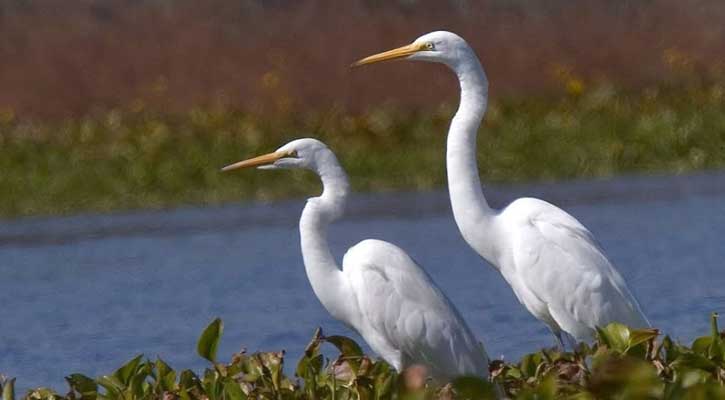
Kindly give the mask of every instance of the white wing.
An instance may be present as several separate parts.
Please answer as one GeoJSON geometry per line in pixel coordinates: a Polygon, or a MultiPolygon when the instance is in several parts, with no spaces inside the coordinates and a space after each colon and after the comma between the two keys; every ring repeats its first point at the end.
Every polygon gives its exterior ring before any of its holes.
{"type": "Polygon", "coordinates": [[[458,375],[488,376],[488,359],[482,346],[476,339],[456,309],[426,273],[401,249],[389,243],[377,240],[365,240],[348,250],[343,259],[343,272],[349,281],[360,312],[357,318],[350,322],[371,347],[376,352],[399,370],[413,363],[426,364],[434,377],[443,379],[458,375]]]}
{"type": "Polygon", "coordinates": [[[589,231],[573,217],[562,210],[546,202],[536,199],[520,199],[509,205],[502,215],[508,215],[515,223],[512,229],[512,245],[515,274],[523,285],[547,307],[550,315],[562,329],[581,341],[591,339],[596,326],[603,326],[615,321],[634,327],[648,327],[649,325],[636,300],[627,287],[625,281],[605,256],[589,231]]]}

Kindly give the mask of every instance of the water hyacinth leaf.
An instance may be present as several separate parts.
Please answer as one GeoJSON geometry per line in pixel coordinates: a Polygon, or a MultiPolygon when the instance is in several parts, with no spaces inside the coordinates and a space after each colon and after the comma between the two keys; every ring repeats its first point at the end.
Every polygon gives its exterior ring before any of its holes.
{"type": "Polygon", "coordinates": [[[356,399],[374,399],[375,393],[373,387],[373,383],[371,379],[363,376],[357,378],[354,383],[354,392],[356,399]]]}
{"type": "Polygon", "coordinates": [[[216,371],[211,369],[207,369],[201,384],[205,394],[211,400],[215,400],[221,397],[223,387],[221,382],[220,377],[216,371]]]}
{"type": "Polygon", "coordinates": [[[280,390],[281,386],[282,372],[284,352],[265,352],[257,355],[260,362],[263,368],[263,375],[268,377],[271,381],[275,389],[276,390],[280,390]]]}
{"type": "Polygon", "coordinates": [[[15,400],[15,394],[14,389],[15,379],[17,378],[12,378],[5,381],[2,386],[2,400],[15,400]]]}
{"type": "Polygon", "coordinates": [[[98,384],[92,379],[84,375],[75,373],[69,376],[65,377],[65,379],[68,383],[71,389],[80,394],[82,400],[91,399],[95,399],[98,394],[98,384]]]}
{"type": "Polygon", "coordinates": [[[353,340],[349,338],[342,336],[329,336],[325,337],[325,341],[334,345],[340,351],[343,356],[348,357],[362,357],[363,352],[359,345],[353,340]]]}
{"type": "Polygon", "coordinates": [[[373,381],[375,396],[376,399],[384,398],[388,398],[392,393],[395,387],[397,373],[391,371],[390,366],[386,363],[377,363],[373,370],[374,381],[373,381]],[[380,365],[383,367],[378,367],[380,365]]]}
{"type": "Polygon", "coordinates": [[[319,326],[315,331],[312,338],[310,342],[306,347],[304,353],[308,357],[312,357],[318,354],[321,343],[324,341],[324,337],[322,331],[319,326]]]}
{"type": "Polygon", "coordinates": [[[225,400],[243,400],[247,399],[247,396],[242,389],[240,384],[233,380],[227,380],[224,384],[224,390],[225,400]]]}
{"type": "Polygon", "coordinates": [[[524,356],[520,364],[521,365],[520,369],[525,377],[534,377],[539,366],[542,362],[544,358],[541,352],[534,353],[524,356]]]}
{"type": "Polygon", "coordinates": [[[190,397],[189,394],[192,391],[196,389],[200,389],[199,379],[193,372],[187,369],[181,372],[179,378],[179,394],[182,398],[186,399],[190,397]]]}
{"type": "Polygon", "coordinates": [[[24,396],[24,399],[29,399],[36,400],[34,399],[45,400],[50,400],[63,399],[60,395],[51,389],[47,388],[42,388],[42,387],[33,390],[24,396]]]}
{"type": "Polygon", "coordinates": [[[456,395],[455,398],[463,400],[466,399],[495,399],[496,395],[494,387],[491,383],[481,378],[470,376],[458,377],[451,383],[456,395]]]}
{"type": "Polygon", "coordinates": [[[674,369],[699,369],[704,370],[710,372],[714,372],[717,367],[717,365],[710,360],[704,356],[694,353],[682,353],[677,359],[669,365],[674,369]]]}
{"type": "Polygon", "coordinates": [[[206,327],[199,339],[197,345],[197,353],[202,357],[215,364],[218,346],[223,330],[223,323],[220,318],[216,318],[206,327]]]}
{"type": "Polygon", "coordinates": [[[659,335],[659,331],[656,329],[636,329],[634,330],[630,330],[630,334],[629,341],[628,345],[630,348],[649,341],[653,339],[659,335]]]}
{"type": "Polygon", "coordinates": [[[353,374],[357,374],[360,364],[360,360],[363,355],[362,349],[360,347],[356,342],[349,338],[342,336],[331,336],[325,337],[325,341],[334,345],[345,359],[352,370],[353,374]]]}
{"type": "Polygon", "coordinates": [[[680,346],[674,343],[670,337],[667,335],[663,338],[661,347],[664,351],[665,356],[664,361],[668,364],[672,363],[674,360],[678,359],[681,353],[680,346]]]}
{"type": "Polygon", "coordinates": [[[133,376],[131,378],[129,384],[129,388],[136,398],[143,398],[150,387],[146,379],[151,375],[152,365],[149,361],[140,365],[133,376]]]}
{"type": "Polygon", "coordinates": [[[681,386],[684,388],[689,388],[696,385],[706,383],[710,376],[710,374],[704,371],[696,369],[691,369],[693,370],[688,370],[682,373],[680,379],[681,386]]]}
{"type": "Polygon", "coordinates": [[[656,369],[649,362],[631,357],[623,357],[615,355],[594,368],[590,382],[590,389],[596,398],[626,398],[641,399],[660,398],[665,386],[658,377],[656,369]]]}
{"type": "Polygon", "coordinates": [[[318,374],[322,371],[324,362],[324,357],[322,354],[318,354],[313,357],[303,356],[298,363],[296,371],[296,375],[302,378],[305,378],[310,376],[314,376],[318,374]]]}
{"type": "Polygon", "coordinates": [[[505,374],[506,377],[516,379],[520,379],[524,377],[524,374],[523,374],[521,369],[515,367],[511,367],[506,369],[505,374]]]}
{"type": "Polygon", "coordinates": [[[140,354],[135,357],[113,373],[113,377],[120,383],[122,387],[128,386],[133,375],[135,375],[137,369],[140,363],[143,356],[144,355],[140,354]]]}
{"type": "Polygon", "coordinates": [[[711,345],[713,340],[711,336],[705,336],[697,338],[693,342],[691,348],[695,353],[707,356],[711,345]]]}
{"type": "Polygon", "coordinates": [[[162,390],[167,391],[171,391],[175,389],[176,376],[176,372],[166,363],[160,358],[157,358],[156,363],[155,362],[156,368],[157,380],[162,390]]]}
{"type": "Polygon", "coordinates": [[[111,376],[103,376],[95,380],[99,385],[104,388],[106,392],[104,397],[112,399],[120,398],[122,389],[121,384],[115,377],[111,376]]]}
{"type": "Polygon", "coordinates": [[[517,400],[552,400],[556,399],[557,386],[555,378],[548,374],[546,377],[533,387],[525,387],[516,397],[517,400]]]}
{"type": "Polygon", "coordinates": [[[623,353],[627,350],[630,337],[630,331],[628,327],[622,324],[614,322],[616,323],[611,323],[604,328],[597,327],[597,333],[600,341],[609,349],[623,353]]]}

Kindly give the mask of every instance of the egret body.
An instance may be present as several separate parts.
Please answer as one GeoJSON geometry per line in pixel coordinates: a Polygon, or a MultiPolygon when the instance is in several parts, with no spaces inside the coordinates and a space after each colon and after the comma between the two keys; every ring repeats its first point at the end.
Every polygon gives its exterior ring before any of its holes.
{"type": "Polygon", "coordinates": [[[461,375],[488,376],[488,358],[483,347],[476,339],[458,311],[422,268],[417,265],[402,249],[388,242],[370,239],[363,241],[346,251],[341,270],[330,250],[327,239],[327,227],[342,215],[349,191],[348,178],[332,151],[321,142],[314,139],[298,139],[280,147],[277,151],[227,166],[224,170],[257,166],[264,169],[293,168],[309,169],[318,174],[322,181],[323,191],[321,196],[308,199],[299,224],[302,254],[307,276],[314,292],[322,304],[331,315],[358,332],[374,351],[399,371],[413,364],[423,364],[435,380],[442,381],[461,375]]]}
{"type": "Polygon", "coordinates": [[[492,209],[485,199],[478,173],[476,154],[477,132],[486,109],[488,96],[488,80],[480,63],[472,48],[459,36],[451,32],[439,31],[421,36],[409,45],[371,56],[356,62],[354,66],[401,58],[441,63],[449,67],[457,76],[460,86],[460,104],[450,126],[447,138],[446,164],[449,194],[455,221],[465,241],[483,258],[501,273],[519,300],[531,314],[548,325],[563,347],[562,330],[580,341],[592,339],[597,326],[601,327],[615,321],[637,328],[649,327],[649,323],[622,277],[608,260],[590,232],[574,217],[548,202],[533,198],[517,199],[502,210],[492,209]]]}

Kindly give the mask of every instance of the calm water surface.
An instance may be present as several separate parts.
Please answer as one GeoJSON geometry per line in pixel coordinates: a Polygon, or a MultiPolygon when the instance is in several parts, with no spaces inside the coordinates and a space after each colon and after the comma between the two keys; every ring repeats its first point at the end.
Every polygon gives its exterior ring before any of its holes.
{"type": "MultiPolygon", "coordinates": [[[[207,365],[195,353],[196,338],[209,321],[219,315],[226,324],[219,354],[225,358],[243,347],[253,350],[285,350],[295,362],[317,325],[329,333],[357,336],[329,317],[314,296],[305,276],[298,247],[297,219],[305,201],[299,200],[265,205],[260,204],[115,215],[5,221],[0,226],[0,373],[17,377],[20,391],[43,385],[66,391],[63,376],[77,371],[91,376],[105,374],[140,352],[151,358],[161,356],[175,367],[201,369],[207,365]]],[[[725,310],[725,172],[679,177],[635,177],[604,181],[488,188],[492,204],[500,206],[524,194],[542,198],[566,208],[592,230],[640,300],[652,323],[684,342],[708,331],[708,312],[725,310]]],[[[511,360],[554,342],[547,330],[521,307],[501,277],[463,243],[451,217],[446,192],[415,194],[359,195],[353,199],[347,216],[330,229],[331,244],[339,258],[349,246],[365,238],[379,238],[399,244],[423,265],[458,307],[488,349],[490,355],[511,360]]]]}

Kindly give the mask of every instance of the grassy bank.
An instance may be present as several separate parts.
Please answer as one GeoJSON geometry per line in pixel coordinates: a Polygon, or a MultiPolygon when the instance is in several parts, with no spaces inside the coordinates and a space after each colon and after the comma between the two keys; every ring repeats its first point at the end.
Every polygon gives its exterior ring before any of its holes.
{"type": "MultiPolygon", "coordinates": [[[[87,117],[54,121],[21,119],[9,112],[0,113],[0,217],[173,206],[183,204],[212,204],[249,199],[267,199],[310,194],[319,188],[315,177],[307,173],[244,172],[221,174],[218,169],[227,163],[272,150],[294,137],[315,136],[327,142],[338,155],[349,173],[356,191],[436,188],[445,185],[444,158],[445,133],[455,104],[412,112],[389,103],[362,114],[350,114],[334,108],[324,112],[299,114],[281,104],[273,117],[262,117],[221,107],[209,107],[176,114],[158,114],[137,106],[96,113],[87,117]]],[[[621,91],[610,85],[585,86],[575,80],[567,83],[568,93],[558,97],[494,99],[479,137],[479,167],[484,180],[499,182],[564,179],[641,172],[677,173],[725,166],[725,85],[721,82],[652,88],[634,92],[621,91]]]]}
{"type": "MultiPolygon", "coordinates": [[[[114,372],[95,379],[79,374],[72,374],[66,377],[70,389],[65,397],[50,389],[42,388],[29,391],[23,399],[106,399],[111,400],[172,399],[237,400],[249,398],[264,399],[492,399],[496,390],[494,384],[507,398],[518,399],[725,399],[725,332],[719,332],[716,313],[711,318],[711,333],[696,339],[690,346],[674,342],[667,336],[659,339],[657,329],[633,330],[615,323],[599,330],[594,345],[580,344],[575,352],[569,353],[548,349],[526,355],[516,364],[494,359],[490,365],[492,383],[481,377],[462,377],[441,386],[426,381],[424,369],[412,367],[399,375],[386,363],[364,355],[359,345],[349,338],[338,336],[323,336],[319,328],[294,369],[294,377],[286,375],[284,369],[284,352],[236,353],[227,364],[217,360],[217,348],[223,332],[223,323],[217,318],[203,332],[197,344],[197,353],[212,363],[201,375],[188,370],[177,372],[160,358],[153,361],[137,356],[114,372]],[[339,355],[333,360],[328,359],[319,351],[323,345],[334,345],[339,355]]],[[[14,380],[0,376],[0,387],[3,400],[15,400],[14,380]]]]}

